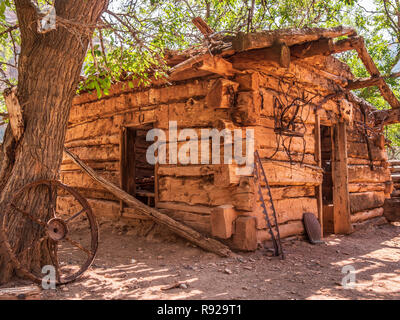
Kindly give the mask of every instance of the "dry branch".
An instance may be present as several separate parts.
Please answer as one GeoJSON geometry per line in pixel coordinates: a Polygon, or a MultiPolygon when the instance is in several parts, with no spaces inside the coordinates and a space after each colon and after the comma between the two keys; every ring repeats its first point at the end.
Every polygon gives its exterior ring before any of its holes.
{"type": "Polygon", "coordinates": [[[147,216],[157,223],[166,227],[178,235],[206,250],[217,254],[224,257],[230,256],[231,252],[228,247],[217,241],[211,238],[207,238],[196,231],[162,213],[157,210],[146,205],[129,194],[97,174],[93,169],[88,166],[66,148],[65,147],[65,152],[72,160],[76,164],[87,174],[115,196],[134,208],[140,213],[147,216]]]}

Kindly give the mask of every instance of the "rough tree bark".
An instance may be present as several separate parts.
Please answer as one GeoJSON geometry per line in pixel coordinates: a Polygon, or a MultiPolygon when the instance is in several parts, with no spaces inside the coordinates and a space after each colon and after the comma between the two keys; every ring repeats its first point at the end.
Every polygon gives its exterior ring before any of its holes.
{"type": "MultiPolygon", "coordinates": [[[[30,0],[15,0],[18,22],[21,34],[21,51],[19,60],[17,97],[23,110],[25,133],[19,141],[15,141],[8,127],[1,152],[0,179],[0,218],[4,217],[4,212],[15,191],[28,183],[38,179],[57,179],[62,156],[66,129],[70,109],[76,89],[92,30],[80,29],[80,36],[76,28],[58,25],[56,30],[43,34],[37,33],[37,14],[30,0]]],[[[22,261],[31,268],[37,267],[39,260],[48,259],[49,254],[45,245],[38,245],[27,252],[23,250],[41,237],[42,233],[33,223],[19,215],[14,215],[10,220],[8,236],[14,247],[23,252],[22,261]]],[[[89,26],[95,24],[108,4],[108,0],[55,0],[56,15],[73,22],[75,26],[89,26]]],[[[21,207],[40,217],[48,214],[48,190],[37,189],[28,192],[18,201],[21,207]]],[[[0,253],[0,283],[5,283],[15,275],[15,271],[3,249],[0,253]]]]}

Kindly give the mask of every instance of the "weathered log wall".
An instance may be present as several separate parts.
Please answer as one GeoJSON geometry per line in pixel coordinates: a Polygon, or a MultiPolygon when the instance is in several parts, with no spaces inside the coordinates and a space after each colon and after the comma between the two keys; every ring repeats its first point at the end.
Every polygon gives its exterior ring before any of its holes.
{"type": "MultiPolygon", "coordinates": [[[[369,118],[364,115],[362,107],[356,107],[354,110],[354,122],[353,126],[348,128],[347,132],[348,142],[348,157],[350,205],[351,216],[352,222],[357,222],[382,215],[385,199],[390,197],[392,183],[388,163],[387,154],[384,145],[385,142],[383,132],[372,134],[364,128],[372,125],[369,118]]],[[[365,114],[368,114],[368,110],[365,110],[365,114]]]]}
{"type": "MultiPolygon", "coordinates": [[[[200,139],[202,129],[241,129],[244,137],[246,128],[254,130],[254,146],[259,152],[271,188],[282,236],[289,236],[303,232],[302,216],[304,212],[311,212],[318,216],[318,205],[316,187],[322,184],[322,172],[316,160],[315,117],[317,112],[325,125],[331,125],[340,119],[349,123],[348,138],[349,184],[351,211],[357,221],[372,214],[359,214],[381,207],[387,192],[385,182],[389,181],[386,153],[379,137],[368,144],[352,124],[354,119],[363,120],[358,106],[354,106],[344,97],[335,94],[350,75],[341,63],[331,57],[298,60],[285,69],[251,60],[231,59],[235,68],[242,71],[228,80],[212,74],[198,78],[175,82],[171,85],[155,83],[149,88],[131,89],[125,84],[119,84],[112,87],[109,95],[98,100],[95,94],[86,94],[76,97],[71,111],[65,146],[104,177],[116,184],[120,184],[121,127],[150,123],[155,127],[165,130],[167,143],[169,141],[169,121],[177,121],[178,131],[192,127],[200,139]],[[284,120],[293,119],[292,130],[302,136],[281,135],[277,133],[277,100],[283,107],[300,100],[301,107],[296,111],[295,104],[287,110],[284,120]]],[[[213,233],[212,221],[224,221],[234,226],[225,230],[233,230],[232,245],[245,250],[254,250],[254,241],[268,240],[269,236],[251,173],[236,175],[237,163],[223,164],[223,156],[227,143],[220,141],[220,164],[200,164],[207,151],[198,144],[198,164],[160,164],[156,166],[156,206],[173,217],[202,232],[213,233]],[[235,235],[235,223],[244,233],[255,227],[254,233],[235,235]],[[225,206],[220,211],[215,209],[220,206],[225,206]],[[253,219],[241,219],[244,215],[253,219]]],[[[119,201],[84,173],[65,156],[61,168],[61,178],[63,182],[78,189],[90,202],[96,214],[116,216],[120,214],[119,201]]],[[[126,208],[124,214],[140,220],[146,218],[126,208]]],[[[177,144],[178,148],[187,145],[186,137],[179,137],[177,144]]],[[[60,207],[68,208],[68,198],[60,199],[60,207]]],[[[211,159],[212,150],[209,146],[207,159],[211,159]]],[[[169,157],[167,144],[167,162],[169,157]]]]}

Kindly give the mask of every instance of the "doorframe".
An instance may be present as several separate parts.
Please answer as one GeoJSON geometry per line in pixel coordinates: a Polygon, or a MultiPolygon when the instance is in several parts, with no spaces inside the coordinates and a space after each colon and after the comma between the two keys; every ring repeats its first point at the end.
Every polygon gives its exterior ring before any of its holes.
{"type": "MultiPolygon", "coordinates": [[[[120,126],[119,152],[119,164],[120,184],[120,188],[125,191],[124,178],[126,172],[127,156],[127,137],[128,137],[127,133],[129,129],[138,130],[142,130],[146,129],[150,130],[154,128],[154,124],[157,120],[150,120],[152,121],[143,122],[139,124],[135,123],[126,123],[120,126]]],[[[154,167],[154,201],[155,207],[157,207],[158,201],[158,163],[156,163],[154,167]]],[[[124,204],[122,200],[120,200],[120,215],[122,216],[124,208],[124,204]]]]}
{"type": "Polygon", "coordinates": [[[332,170],[333,192],[333,211],[334,233],[337,234],[350,234],[353,230],[351,222],[350,201],[348,187],[348,167],[347,144],[347,126],[345,121],[339,121],[331,127],[332,151],[332,170]]]}
{"type": "MultiPolygon", "coordinates": [[[[315,116],[315,160],[317,164],[318,167],[322,169],[322,159],[321,136],[321,123],[319,114],[316,111],[315,116]]],[[[322,180],[320,184],[316,187],[317,202],[318,210],[318,219],[320,223],[321,237],[325,236],[324,235],[323,214],[323,201],[322,184],[322,180]]],[[[323,175],[322,173],[322,177],[323,179],[323,175]]]]}
{"type": "MultiPolygon", "coordinates": [[[[333,232],[336,234],[347,234],[352,232],[353,230],[351,223],[350,201],[348,187],[348,168],[347,145],[347,134],[346,130],[347,126],[345,122],[341,121],[338,121],[330,124],[331,134],[331,163],[333,207],[333,232]]],[[[321,123],[320,117],[317,112],[315,115],[315,159],[319,168],[322,168],[321,123]]],[[[323,218],[323,204],[322,181],[316,188],[316,192],[318,211],[318,217],[320,224],[322,238],[324,234],[323,218]]]]}

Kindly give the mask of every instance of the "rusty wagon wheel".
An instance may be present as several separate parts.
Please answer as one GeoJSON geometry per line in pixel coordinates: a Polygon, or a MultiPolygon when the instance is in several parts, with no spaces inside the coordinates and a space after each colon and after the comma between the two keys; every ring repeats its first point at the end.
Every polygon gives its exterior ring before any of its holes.
{"type": "Polygon", "coordinates": [[[91,265],[95,258],[98,247],[98,240],[99,234],[97,221],[86,199],[81,196],[76,190],[56,180],[41,180],[26,185],[15,194],[8,207],[3,217],[2,229],[4,237],[4,243],[11,260],[16,268],[25,276],[34,282],[41,283],[44,275],[40,266],[35,271],[21,263],[21,259],[28,251],[43,245],[47,245],[49,249],[51,263],[55,267],[56,277],[56,284],[65,284],[74,281],[84,273],[91,265]],[[10,223],[13,217],[10,213],[23,215],[25,219],[30,220],[34,232],[40,233],[40,238],[23,249],[13,248],[13,244],[9,240],[7,232],[10,223]],[[39,218],[37,214],[22,206],[24,206],[20,196],[34,188],[46,188],[48,195],[48,213],[46,218],[39,218]],[[75,213],[66,212],[60,213],[57,207],[57,196],[72,196],[73,199],[67,210],[75,213]],[[87,243],[83,244],[78,241],[86,236],[87,243]],[[74,230],[81,237],[75,240],[74,230]],[[85,224],[90,229],[88,234],[85,224]],[[67,261],[59,261],[63,258],[67,261]]]}

